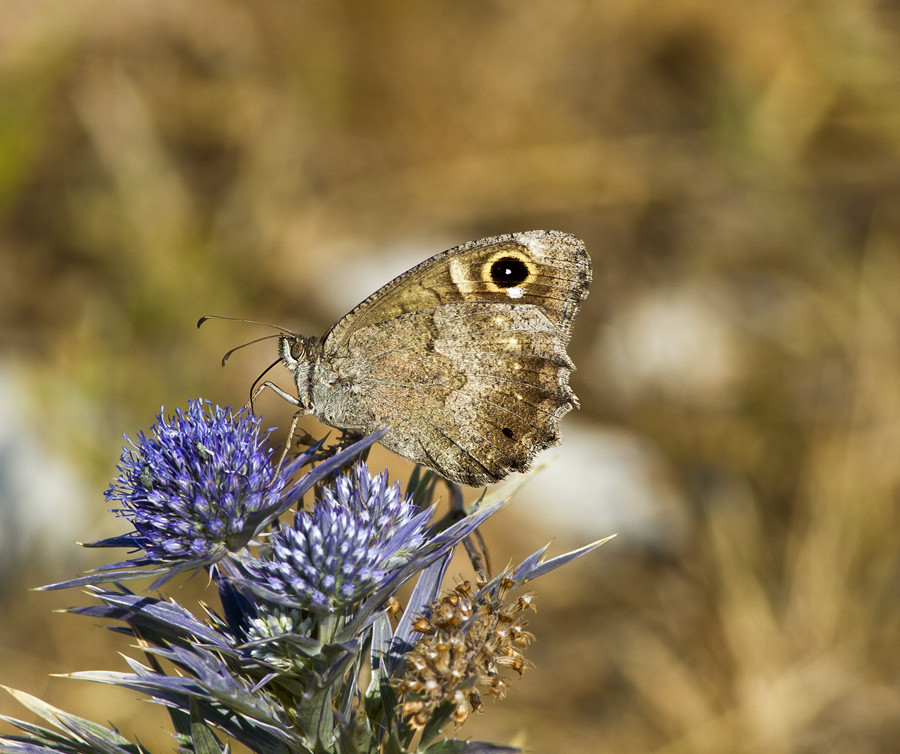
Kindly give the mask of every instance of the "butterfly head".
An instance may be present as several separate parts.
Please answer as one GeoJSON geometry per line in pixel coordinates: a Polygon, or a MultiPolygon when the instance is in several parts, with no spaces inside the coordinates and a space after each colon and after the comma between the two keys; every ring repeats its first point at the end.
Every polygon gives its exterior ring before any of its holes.
{"type": "Polygon", "coordinates": [[[311,405],[313,374],[315,364],[321,351],[321,340],[316,337],[307,337],[293,333],[284,333],[279,338],[279,350],[282,362],[293,375],[297,386],[299,401],[307,408],[311,405]]]}

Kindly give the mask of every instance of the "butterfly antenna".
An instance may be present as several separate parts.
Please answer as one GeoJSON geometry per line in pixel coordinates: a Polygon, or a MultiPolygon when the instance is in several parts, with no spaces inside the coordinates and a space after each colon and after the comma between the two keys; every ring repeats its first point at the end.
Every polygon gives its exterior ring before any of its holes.
{"type": "Polygon", "coordinates": [[[282,326],[260,321],[242,318],[231,317],[219,315],[204,315],[197,321],[197,328],[201,327],[206,321],[213,319],[259,325],[279,330],[282,334],[294,334],[291,330],[282,326]]]}
{"type": "Polygon", "coordinates": [[[240,345],[231,349],[223,356],[222,364],[223,368],[233,353],[243,348],[265,340],[280,337],[282,337],[285,333],[280,332],[260,337],[240,345]]]}
{"type": "Polygon", "coordinates": [[[223,368],[233,353],[247,346],[255,344],[264,340],[282,336],[283,335],[295,335],[292,331],[282,326],[260,321],[241,318],[230,317],[218,315],[205,315],[198,320],[197,327],[201,327],[208,320],[213,319],[252,324],[268,327],[278,330],[277,333],[261,337],[240,345],[230,350],[223,357],[222,364],[223,368]]]}

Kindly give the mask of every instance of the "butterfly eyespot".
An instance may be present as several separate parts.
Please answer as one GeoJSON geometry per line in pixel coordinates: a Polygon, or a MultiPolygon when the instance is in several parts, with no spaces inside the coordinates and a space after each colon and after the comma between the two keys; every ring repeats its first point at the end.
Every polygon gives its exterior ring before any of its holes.
{"type": "Polygon", "coordinates": [[[506,427],[505,426],[502,430],[502,434],[506,437],[510,439],[514,438],[513,437],[513,432],[510,428],[506,427]]]}
{"type": "Polygon", "coordinates": [[[504,288],[508,288],[518,286],[528,279],[530,272],[528,267],[522,259],[509,256],[504,256],[492,263],[490,267],[489,276],[490,281],[499,287],[504,288]]]}
{"type": "Polygon", "coordinates": [[[510,298],[520,298],[525,292],[524,286],[534,281],[538,273],[538,269],[531,257],[525,252],[524,248],[513,245],[507,245],[484,261],[481,267],[481,280],[487,285],[488,289],[494,292],[505,292],[510,298]]]}

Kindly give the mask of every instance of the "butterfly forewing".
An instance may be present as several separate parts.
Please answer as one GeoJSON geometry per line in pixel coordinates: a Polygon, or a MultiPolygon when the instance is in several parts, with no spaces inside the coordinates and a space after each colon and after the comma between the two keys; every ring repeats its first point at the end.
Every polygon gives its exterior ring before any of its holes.
{"type": "Polygon", "coordinates": [[[392,427],[380,442],[400,455],[431,467],[450,480],[475,486],[499,480],[512,471],[524,471],[538,452],[559,442],[558,421],[578,402],[567,383],[573,365],[566,352],[572,322],[591,281],[591,261],[579,239],[555,231],[536,231],[475,241],[432,257],[386,285],[343,318],[325,336],[315,369],[312,412],[330,425],[369,433],[386,426],[392,427]]]}

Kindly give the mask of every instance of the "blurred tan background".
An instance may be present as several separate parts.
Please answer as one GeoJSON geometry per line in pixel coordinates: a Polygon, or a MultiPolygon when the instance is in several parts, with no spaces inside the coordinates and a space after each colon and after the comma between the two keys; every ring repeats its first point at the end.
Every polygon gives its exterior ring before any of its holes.
{"type": "MultiPolygon", "coordinates": [[[[126,668],[114,652],[128,644],[83,619],[49,612],[87,598],[24,591],[102,562],[72,545],[122,530],[102,500],[126,433],[148,428],[161,405],[170,410],[196,396],[240,406],[253,379],[276,357],[271,341],[240,352],[221,370],[222,353],[267,331],[222,321],[194,329],[203,313],[244,316],[319,334],[376,287],[435,252],[477,237],[533,228],[563,229],[586,240],[596,275],[570,345],[582,410],[564,420],[564,446],[487,532],[495,564],[522,557],[554,537],[553,554],[618,530],[619,538],[575,566],[539,581],[532,671],[459,735],[525,745],[538,752],[862,752],[896,752],[900,743],[900,294],[900,4],[889,2],[625,0],[609,3],[463,0],[423,3],[5,0],[0,35],[0,588],[0,681],[122,730],[158,751],[171,750],[163,713],[127,693],[48,677],[49,672],[126,668]]],[[[267,426],[287,426],[291,409],[270,395],[259,404],[267,426]]],[[[0,697],[0,713],[24,714],[9,698],[0,697]]]]}

